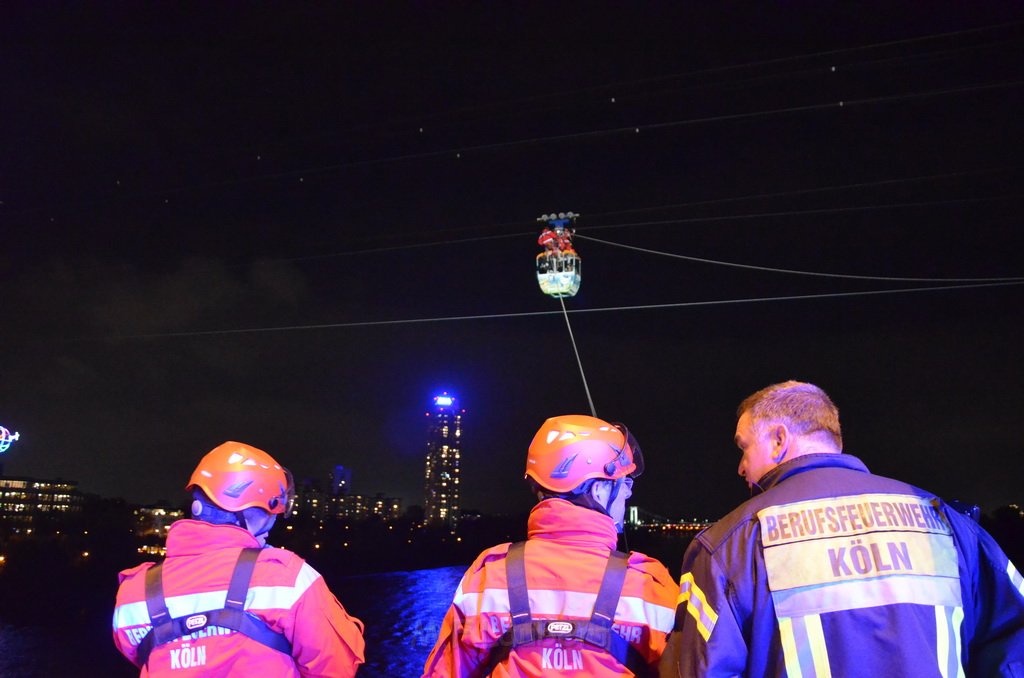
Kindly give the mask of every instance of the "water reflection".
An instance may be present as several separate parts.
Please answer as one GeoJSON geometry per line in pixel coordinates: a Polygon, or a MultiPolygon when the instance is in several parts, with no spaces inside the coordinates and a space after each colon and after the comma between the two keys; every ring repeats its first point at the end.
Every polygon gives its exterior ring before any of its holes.
{"type": "Polygon", "coordinates": [[[427,570],[349,577],[330,582],[338,597],[349,611],[363,620],[366,625],[367,663],[359,672],[359,678],[390,678],[419,675],[437,636],[442,620],[465,568],[458,566],[427,570]]]}
{"type": "Polygon", "coordinates": [[[0,676],[16,676],[28,678],[45,675],[40,657],[45,656],[48,650],[45,636],[40,630],[33,628],[21,628],[5,624],[0,624],[0,676]]]}
{"type": "MultiPolygon", "coordinates": [[[[436,639],[439,628],[465,567],[458,566],[434,569],[349,577],[332,577],[328,582],[345,607],[366,624],[367,662],[359,671],[358,678],[402,678],[419,676],[426,658],[436,639]]],[[[116,652],[110,636],[110,616],[114,600],[111,593],[109,606],[95,605],[88,618],[63,626],[16,626],[3,616],[4,610],[0,606],[0,677],[45,678],[60,675],[111,678],[137,676],[139,672],[116,652]]]]}

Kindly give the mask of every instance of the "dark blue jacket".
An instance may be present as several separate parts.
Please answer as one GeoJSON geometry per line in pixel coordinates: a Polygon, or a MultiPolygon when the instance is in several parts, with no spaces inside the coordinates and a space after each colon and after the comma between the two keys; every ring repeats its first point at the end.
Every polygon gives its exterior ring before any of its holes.
{"type": "Polygon", "coordinates": [[[1024,586],[1021,576],[996,543],[979,525],[927,492],[902,482],[872,475],[860,460],[847,454],[811,454],[779,465],[761,479],[763,490],[693,540],[684,557],[676,625],[661,665],[661,676],[864,676],[874,678],[942,676],[1024,676],[1024,586]]]}

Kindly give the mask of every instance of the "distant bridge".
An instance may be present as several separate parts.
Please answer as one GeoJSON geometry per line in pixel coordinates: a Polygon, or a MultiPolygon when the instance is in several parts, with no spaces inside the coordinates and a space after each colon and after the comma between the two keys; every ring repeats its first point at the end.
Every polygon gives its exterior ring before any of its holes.
{"type": "Polygon", "coordinates": [[[651,512],[638,506],[629,506],[625,523],[635,527],[658,528],[669,530],[699,531],[704,529],[715,522],[709,519],[696,518],[690,519],[672,519],[651,512]]]}

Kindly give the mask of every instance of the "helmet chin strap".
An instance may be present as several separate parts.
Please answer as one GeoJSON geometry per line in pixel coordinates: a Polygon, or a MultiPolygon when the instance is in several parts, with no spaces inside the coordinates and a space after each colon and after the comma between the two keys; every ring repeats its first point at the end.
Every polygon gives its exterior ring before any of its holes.
{"type": "MultiPolygon", "coordinates": [[[[587,491],[578,495],[577,503],[591,509],[612,517],[611,513],[611,509],[619,494],[622,486],[624,483],[624,478],[616,479],[605,479],[605,482],[611,482],[612,484],[607,500],[602,504],[592,495],[591,490],[593,486],[588,487],[587,491]]],[[[624,525],[619,521],[614,522],[617,533],[623,533],[624,525]]]]}
{"type": "Polygon", "coordinates": [[[589,479],[573,490],[570,494],[564,497],[575,504],[601,513],[608,514],[608,507],[600,503],[593,495],[593,488],[597,480],[595,479],[589,479]]]}
{"type": "Polygon", "coordinates": [[[260,541],[261,545],[265,545],[266,541],[266,536],[276,522],[276,514],[270,514],[258,508],[250,508],[237,513],[240,520],[240,525],[248,531],[256,538],[260,541]]]}
{"type": "Polygon", "coordinates": [[[624,482],[624,478],[619,478],[614,480],[612,488],[605,506],[606,512],[610,514],[610,510],[619,493],[624,482]]]}
{"type": "MultiPolygon", "coordinates": [[[[615,479],[607,501],[605,507],[605,513],[611,517],[611,508],[619,493],[624,482],[624,478],[615,479]]],[[[618,533],[623,533],[624,529],[624,524],[620,521],[615,521],[615,526],[618,533]]]]}

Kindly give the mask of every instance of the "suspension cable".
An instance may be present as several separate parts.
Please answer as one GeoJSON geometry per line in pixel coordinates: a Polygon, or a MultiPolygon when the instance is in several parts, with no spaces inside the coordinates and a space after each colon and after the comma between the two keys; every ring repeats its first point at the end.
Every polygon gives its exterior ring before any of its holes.
{"type": "Polygon", "coordinates": [[[704,258],[667,252],[625,244],[597,238],[576,234],[577,238],[588,240],[602,244],[640,252],[699,263],[766,272],[830,278],[876,281],[901,282],[944,282],[948,283],[1003,282],[1024,282],[1024,277],[955,278],[951,277],[939,278],[915,277],[878,276],[833,273],[777,268],[704,258]]]}
{"type": "Polygon", "coordinates": [[[580,357],[577,346],[575,341],[564,300],[561,296],[559,299],[570,337],[582,380],[590,408],[591,414],[594,418],[597,418],[596,410],[593,402],[580,357]]]}

